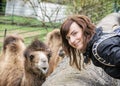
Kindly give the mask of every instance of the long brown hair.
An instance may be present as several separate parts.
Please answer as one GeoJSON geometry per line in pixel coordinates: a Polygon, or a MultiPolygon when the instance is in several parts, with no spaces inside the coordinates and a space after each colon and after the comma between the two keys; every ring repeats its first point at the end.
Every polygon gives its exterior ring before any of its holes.
{"type": "MultiPolygon", "coordinates": [[[[90,39],[93,35],[95,33],[95,29],[96,27],[95,26],[90,20],[87,16],[81,15],[72,15],[74,16],[69,16],[63,23],[61,26],[60,33],[61,33],[62,41],[63,48],[70,59],[70,65],[73,65],[75,62],[76,67],[80,70],[81,70],[81,53],[84,53],[82,52],[77,50],[71,46],[70,45],[68,42],[67,38],[66,40],[66,34],[67,36],[70,27],[73,22],[75,22],[82,28],[83,34],[84,35],[86,39],[84,41],[90,40],[90,39]],[[79,56],[79,62],[78,60],[77,56],[78,58],[79,56]]],[[[85,42],[84,44],[85,48],[87,46],[87,42],[85,42]]]]}

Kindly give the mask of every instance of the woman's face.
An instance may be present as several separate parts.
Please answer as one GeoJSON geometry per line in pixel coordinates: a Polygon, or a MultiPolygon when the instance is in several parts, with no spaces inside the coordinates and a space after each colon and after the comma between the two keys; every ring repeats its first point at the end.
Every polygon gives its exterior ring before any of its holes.
{"type": "Polygon", "coordinates": [[[80,28],[78,24],[75,22],[73,22],[70,27],[69,30],[68,34],[66,35],[66,39],[67,39],[69,44],[73,47],[77,49],[82,51],[83,50],[84,42],[84,38],[82,28],[80,28]]]}

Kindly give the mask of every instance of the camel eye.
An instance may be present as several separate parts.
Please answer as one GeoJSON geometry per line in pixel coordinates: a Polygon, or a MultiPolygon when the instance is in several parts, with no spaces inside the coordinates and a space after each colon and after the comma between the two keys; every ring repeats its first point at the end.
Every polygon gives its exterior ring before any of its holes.
{"type": "Polygon", "coordinates": [[[34,55],[30,55],[30,61],[32,61],[34,57],[34,55]]]}

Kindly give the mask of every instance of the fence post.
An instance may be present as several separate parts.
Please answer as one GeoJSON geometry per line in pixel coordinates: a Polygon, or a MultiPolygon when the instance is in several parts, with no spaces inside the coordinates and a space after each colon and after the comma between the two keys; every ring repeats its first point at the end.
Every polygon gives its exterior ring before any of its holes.
{"type": "Polygon", "coordinates": [[[7,29],[5,29],[4,32],[4,40],[5,38],[7,33],[7,29]]]}

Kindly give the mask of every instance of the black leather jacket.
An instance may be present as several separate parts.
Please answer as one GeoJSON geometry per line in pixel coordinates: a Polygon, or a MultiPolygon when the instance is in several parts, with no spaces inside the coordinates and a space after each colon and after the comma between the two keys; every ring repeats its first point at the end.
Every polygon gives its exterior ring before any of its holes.
{"type": "Polygon", "coordinates": [[[84,52],[84,56],[86,56],[86,58],[91,58],[93,62],[94,65],[99,67],[103,68],[105,72],[109,75],[114,78],[120,79],[120,35],[117,35],[109,38],[103,41],[98,45],[97,50],[97,54],[98,54],[100,58],[104,59],[106,62],[106,63],[110,63],[111,65],[115,65],[113,66],[106,65],[102,63],[96,59],[94,54],[92,50],[93,48],[94,50],[93,45],[96,41],[97,41],[101,39],[101,36],[105,35],[108,33],[103,33],[102,30],[102,28],[97,28],[96,30],[96,34],[94,35],[92,39],[89,43],[87,47],[87,49],[85,53],[84,52]]]}

